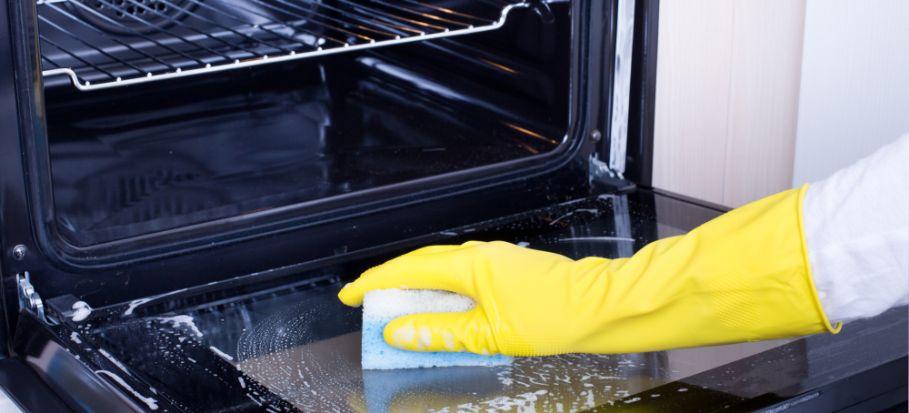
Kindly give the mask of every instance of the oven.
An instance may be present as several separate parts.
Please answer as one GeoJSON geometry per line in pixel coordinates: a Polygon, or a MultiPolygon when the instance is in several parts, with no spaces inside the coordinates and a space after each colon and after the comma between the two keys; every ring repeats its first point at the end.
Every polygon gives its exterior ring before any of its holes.
{"type": "Polygon", "coordinates": [[[0,5],[0,118],[0,228],[3,305],[0,385],[24,411],[568,411],[629,408],[687,410],[888,406],[905,399],[906,383],[882,380],[906,365],[906,315],[896,311],[853,325],[843,335],[642,354],[565,356],[519,359],[510,367],[361,371],[359,364],[360,309],[345,308],[334,297],[341,286],[369,267],[420,245],[501,239],[570,256],[628,256],[651,241],[690,230],[726,209],[650,187],[658,1],[636,0],[8,0],[0,5]]]}

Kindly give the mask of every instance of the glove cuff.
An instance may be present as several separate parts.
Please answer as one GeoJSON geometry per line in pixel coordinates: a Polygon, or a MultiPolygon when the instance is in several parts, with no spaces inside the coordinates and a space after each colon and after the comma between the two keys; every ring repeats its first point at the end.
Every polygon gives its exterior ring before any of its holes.
{"type": "Polygon", "coordinates": [[[799,237],[801,245],[803,263],[807,280],[810,286],[811,294],[815,306],[820,316],[827,331],[833,334],[838,334],[842,328],[842,323],[832,324],[829,319],[824,309],[815,284],[813,273],[808,254],[808,248],[805,234],[804,215],[804,201],[809,185],[805,183],[798,191],[798,218],[799,237]]]}

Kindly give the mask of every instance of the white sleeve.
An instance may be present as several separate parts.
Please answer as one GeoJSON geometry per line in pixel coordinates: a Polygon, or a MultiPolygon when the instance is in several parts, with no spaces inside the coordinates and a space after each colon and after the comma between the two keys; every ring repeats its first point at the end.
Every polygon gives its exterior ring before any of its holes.
{"type": "Polygon", "coordinates": [[[846,322],[879,314],[891,307],[909,302],[909,134],[856,163],[809,187],[803,205],[805,237],[814,280],[823,307],[830,320],[846,322]]]}

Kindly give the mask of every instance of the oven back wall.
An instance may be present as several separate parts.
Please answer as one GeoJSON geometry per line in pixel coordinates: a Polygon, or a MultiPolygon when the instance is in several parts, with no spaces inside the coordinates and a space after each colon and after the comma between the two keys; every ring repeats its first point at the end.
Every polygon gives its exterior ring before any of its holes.
{"type": "Polygon", "coordinates": [[[550,153],[565,140],[568,124],[571,26],[568,3],[553,5],[554,21],[545,23],[529,9],[511,11],[506,26],[495,31],[452,39],[410,44],[253,69],[99,91],[81,92],[66,84],[47,88],[46,103],[56,227],[67,243],[84,247],[355,193],[400,183],[550,153]]]}

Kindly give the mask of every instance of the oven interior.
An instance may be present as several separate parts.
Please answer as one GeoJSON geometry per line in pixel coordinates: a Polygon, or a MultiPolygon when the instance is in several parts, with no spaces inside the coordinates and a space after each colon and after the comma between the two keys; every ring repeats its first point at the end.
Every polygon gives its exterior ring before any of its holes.
{"type": "Polygon", "coordinates": [[[572,27],[569,2],[328,0],[322,1],[252,0],[38,0],[37,23],[44,78],[44,104],[55,231],[66,244],[83,247],[130,240],[171,230],[291,207],[305,208],[319,202],[500,164],[546,156],[564,144],[569,126],[572,27]]]}
{"type": "MultiPolygon", "coordinates": [[[[37,21],[44,73],[44,109],[56,231],[65,242],[82,247],[121,242],[206,223],[298,207],[402,185],[470,171],[488,175],[496,165],[540,159],[566,145],[572,117],[572,48],[575,42],[571,2],[360,0],[44,0],[37,3],[37,21]]],[[[48,297],[48,311],[62,342],[96,373],[126,391],[142,408],[191,411],[242,411],[262,408],[281,411],[503,410],[529,408],[576,410],[613,402],[699,371],[708,365],[673,370],[665,354],[613,356],[566,356],[523,359],[508,367],[372,372],[359,369],[360,310],[343,307],[335,298],[339,287],[367,267],[404,250],[296,270],[281,269],[94,308],[76,295],[48,297]]],[[[653,200],[645,196],[595,196],[445,232],[445,243],[501,239],[578,258],[588,255],[626,256],[653,239],[688,228],[657,228],[653,200]]],[[[676,202],[686,216],[708,216],[716,212],[676,202]]],[[[198,261],[193,270],[204,274],[207,264],[198,261]]]]}

